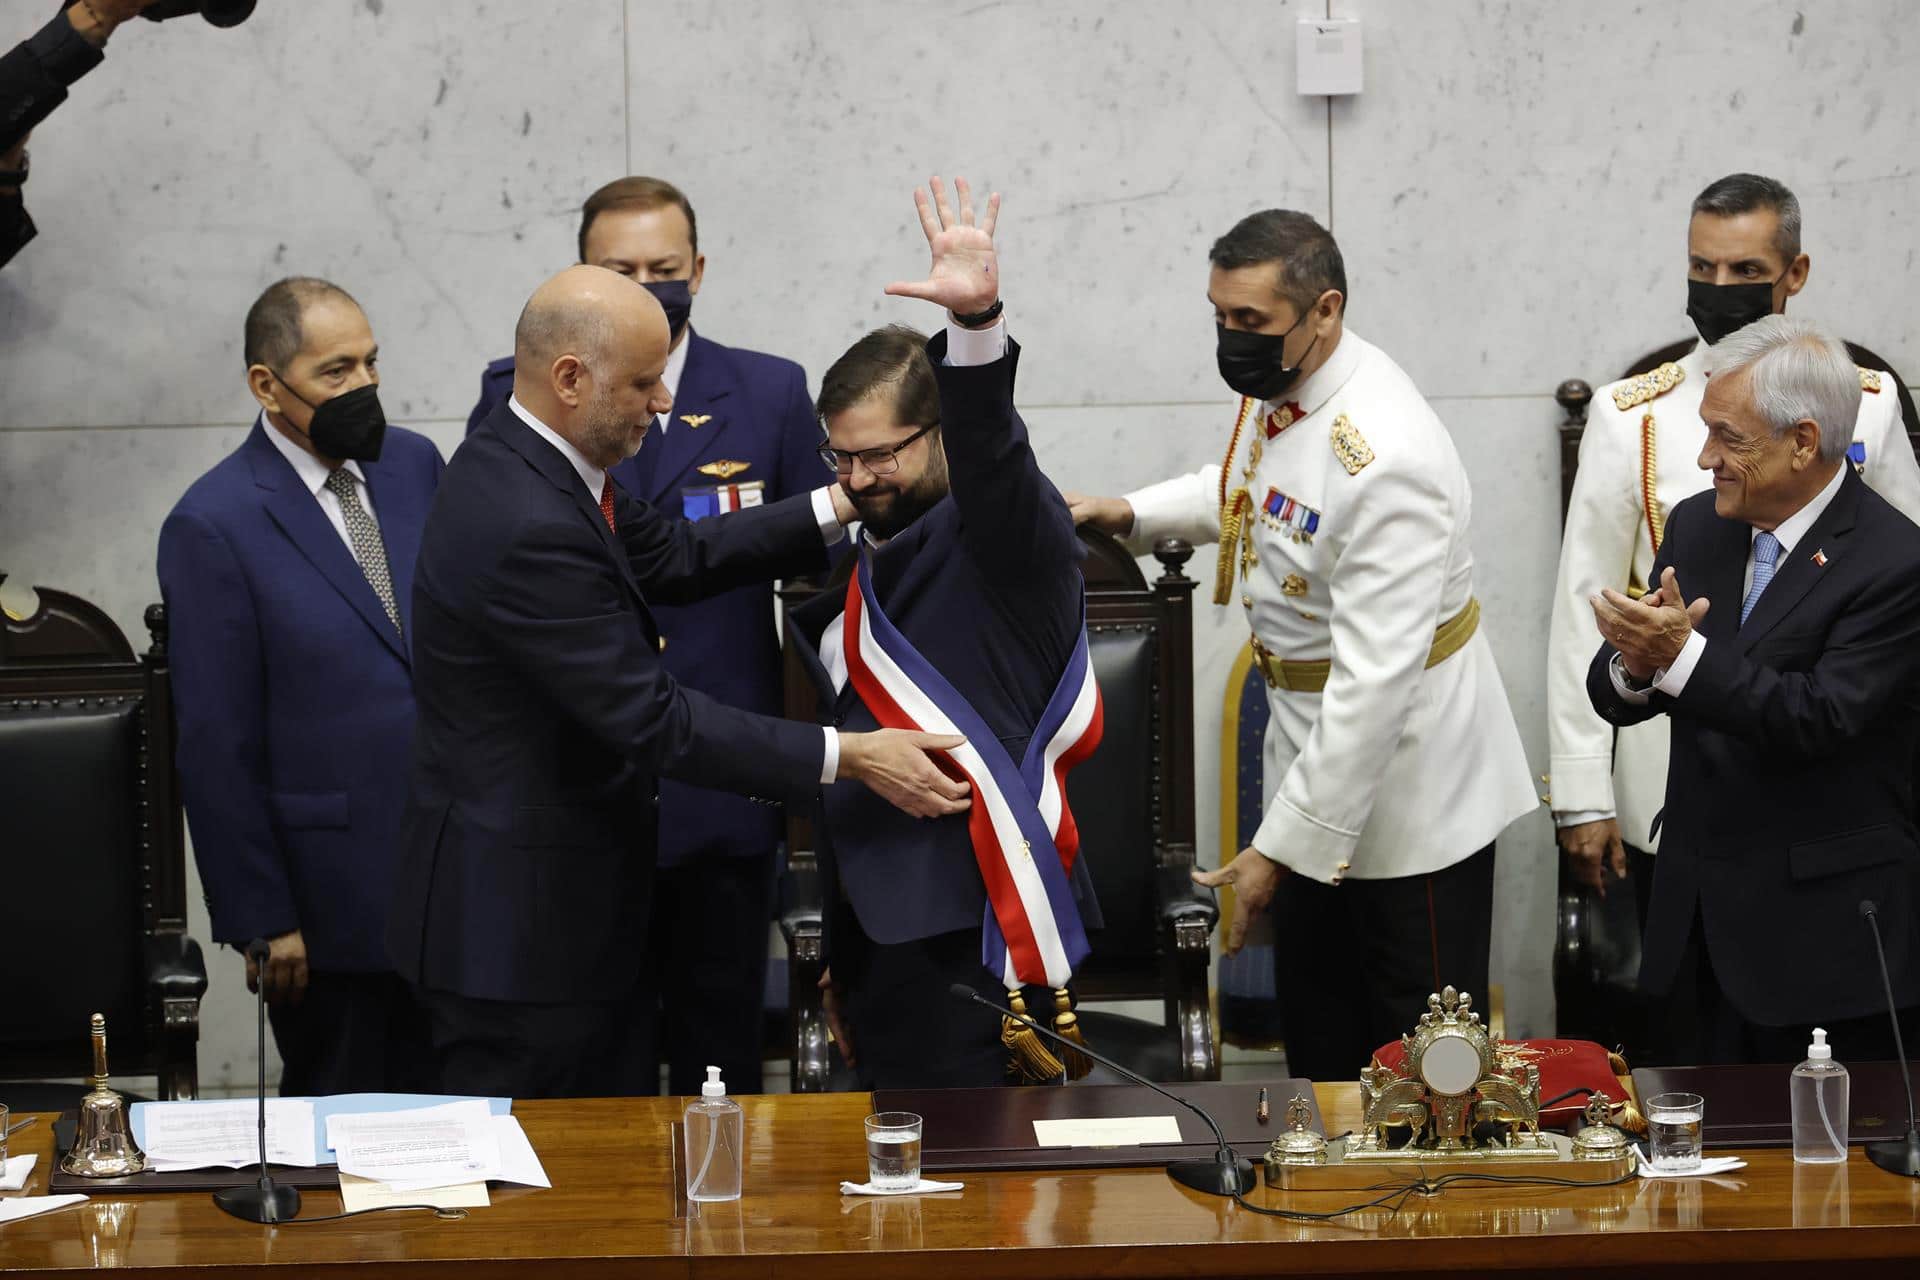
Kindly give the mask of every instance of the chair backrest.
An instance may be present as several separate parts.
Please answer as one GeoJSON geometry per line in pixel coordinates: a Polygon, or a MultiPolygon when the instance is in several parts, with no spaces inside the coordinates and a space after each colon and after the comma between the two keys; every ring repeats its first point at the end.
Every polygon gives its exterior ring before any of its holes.
{"type": "MultiPolygon", "coordinates": [[[[1155,878],[1194,863],[1194,784],[1191,596],[1196,583],[1182,571],[1193,549],[1168,539],[1154,552],[1164,571],[1150,586],[1134,559],[1116,540],[1083,527],[1089,646],[1103,700],[1104,728],[1101,746],[1069,777],[1068,794],[1106,926],[1089,937],[1094,954],[1076,975],[1077,989],[1090,999],[1149,999],[1168,995],[1155,878]]],[[[815,689],[789,642],[785,682],[787,715],[797,719],[815,719],[815,689]]],[[[792,864],[811,872],[814,843],[806,816],[790,806],[788,826],[792,864]]],[[[779,593],[788,608],[797,607],[817,591],[811,584],[789,582],[779,593]]]]}
{"type": "Polygon", "coordinates": [[[161,1010],[152,998],[148,952],[153,939],[186,929],[182,826],[173,771],[173,737],[163,606],[146,611],[153,647],[137,660],[121,631],[100,609],[76,596],[40,588],[37,610],[23,619],[7,614],[0,640],[0,924],[8,952],[24,965],[6,991],[7,1011],[0,1019],[0,1075],[84,1075],[89,1014],[108,1014],[115,1075],[160,1074],[161,1010]]]}
{"type": "MultiPolygon", "coordinates": [[[[1558,427],[1561,458],[1561,509],[1563,524],[1570,503],[1580,444],[1593,391],[1586,381],[1576,378],[1563,381],[1555,391],[1555,398],[1562,410],[1562,419],[1558,427]]],[[[1889,362],[1871,350],[1852,341],[1846,345],[1856,365],[1884,372],[1900,404],[1903,423],[1916,458],[1920,461],[1920,412],[1905,381],[1889,362]]],[[[1619,377],[1636,377],[1670,361],[1676,361],[1691,352],[1698,338],[1676,341],[1637,358],[1619,377]]]]}

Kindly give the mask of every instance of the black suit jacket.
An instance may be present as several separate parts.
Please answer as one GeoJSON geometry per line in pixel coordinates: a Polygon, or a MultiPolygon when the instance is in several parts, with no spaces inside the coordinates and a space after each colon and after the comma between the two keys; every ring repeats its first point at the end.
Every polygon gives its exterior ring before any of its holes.
{"type": "Polygon", "coordinates": [[[1708,597],[1704,652],[1678,698],[1654,691],[1644,707],[1620,699],[1608,675],[1613,648],[1602,645],[1589,670],[1592,705],[1610,722],[1628,725],[1664,712],[1672,719],[1672,746],[1660,846],[1643,950],[1641,983],[1664,992],[1673,982],[1697,907],[1717,981],[1734,1006],[1753,1023],[1787,1025],[1874,1014],[1885,1006],[1868,927],[1857,909],[1864,898],[1877,902],[1898,1004],[1920,1003],[1920,851],[1913,822],[1912,767],[1917,737],[1916,686],[1920,679],[1920,531],[1848,469],[1836,497],[1781,563],[1744,626],[1738,618],[1752,529],[1717,515],[1710,492],[1674,508],[1653,574],[1674,567],[1683,595],[1708,597]]]}
{"type": "Polygon", "coordinates": [[[661,667],[647,599],[685,601],[818,562],[821,537],[807,496],[693,524],[664,516],[616,488],[616,539],[573,466],[502,402],[449,463],[427,520],[415,577],[412,642],[418,723],[389,948],[400,974],[429,988],[487,999],[544,1002],[605,1000],[626,993],[639,974],[656,841],[657,776],[665,775],[741,792],[801,799],[817,793],[824,749],[820,728],[743,713],[677,684],[661,667]]]}

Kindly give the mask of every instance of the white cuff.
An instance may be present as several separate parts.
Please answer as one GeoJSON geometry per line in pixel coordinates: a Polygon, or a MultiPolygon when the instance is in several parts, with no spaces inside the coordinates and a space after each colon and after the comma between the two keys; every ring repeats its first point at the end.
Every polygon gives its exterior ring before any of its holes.
{"type": "Polygon", "coordinates": [[[840,752],[839,734],[836,728],[829,726],[823,726],[824,738],[824,758],[820,782],[824,785],[833,783],[837,780],[840,752]]]}
{"type": "Polygon", "coordinates": [[[1608,662],[1608,672],[1613,689],[1620,698],[1631,705],[1644,706],[1649,702],[1649,691],[1645,689],[1637,689],[1628,684],[1628,676],[1624,668],[1622,656],[1616,651],[1608,662]]]}
{"type": "Polygon", "coordinates": [[[1556,828],[1562,828],[1615,819],[1616,815],[1615,811],[1607,810],[1554,811],[1553,818],[1556,828]]]}
{"type": "Polygon", "coordinates": [[[1703,653],[1706,643],[1705,637],[1697,630],[1691,631],[1680,653],[1668,667],[1655,675],[1652,686],[1673,697],[1679,697],[1703,653]]]}
{"type": "Polygon", "coordinates": [[[988,328],[983,330],[967,329],[955,323],[949,318],[946,329],[947,337],[947,350],[944,364],[955,367],[977,366],[993,363],[1003,358],[1006,352],[1007,336],[1004,315],[988,328]]]}
{"type": "Polygon", "coordinates": [[[832,502],[831,491],[833,486],[829,485],[813,490],[811,496],[815,516],[824,544],[830,546],[839,542],[846,533],[832,502]]]}

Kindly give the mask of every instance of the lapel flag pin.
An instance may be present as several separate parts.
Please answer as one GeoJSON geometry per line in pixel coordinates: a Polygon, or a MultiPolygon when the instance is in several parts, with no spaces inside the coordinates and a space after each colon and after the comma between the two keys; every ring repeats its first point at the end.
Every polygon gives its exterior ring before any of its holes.
{"type": "Polygon", "coordinates": [[[1816,550],[1812,557],[1815,564],[1820,567],[1824,567],[1828,561],[1823,550],[1816,550]]]}

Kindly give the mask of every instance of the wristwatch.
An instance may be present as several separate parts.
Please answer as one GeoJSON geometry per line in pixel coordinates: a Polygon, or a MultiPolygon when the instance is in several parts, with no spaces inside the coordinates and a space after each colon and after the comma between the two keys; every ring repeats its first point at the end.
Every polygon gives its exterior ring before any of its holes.
{"type": "Polygon", "coordinates": [[[956,323],[965,328],[979,328],[989,324],[999,317],[1004,309],[1004,299],[997,298],[990,306],[982,311],[964,315],[956,313],[953,318],[956,323]]]}
{"type": "Polygon", "coordinates": [[[30,168],[29,153],[23,149],[21,153],[19,169],[0,169],[0,188],[18,188],[28,180],[30,168]]]}

